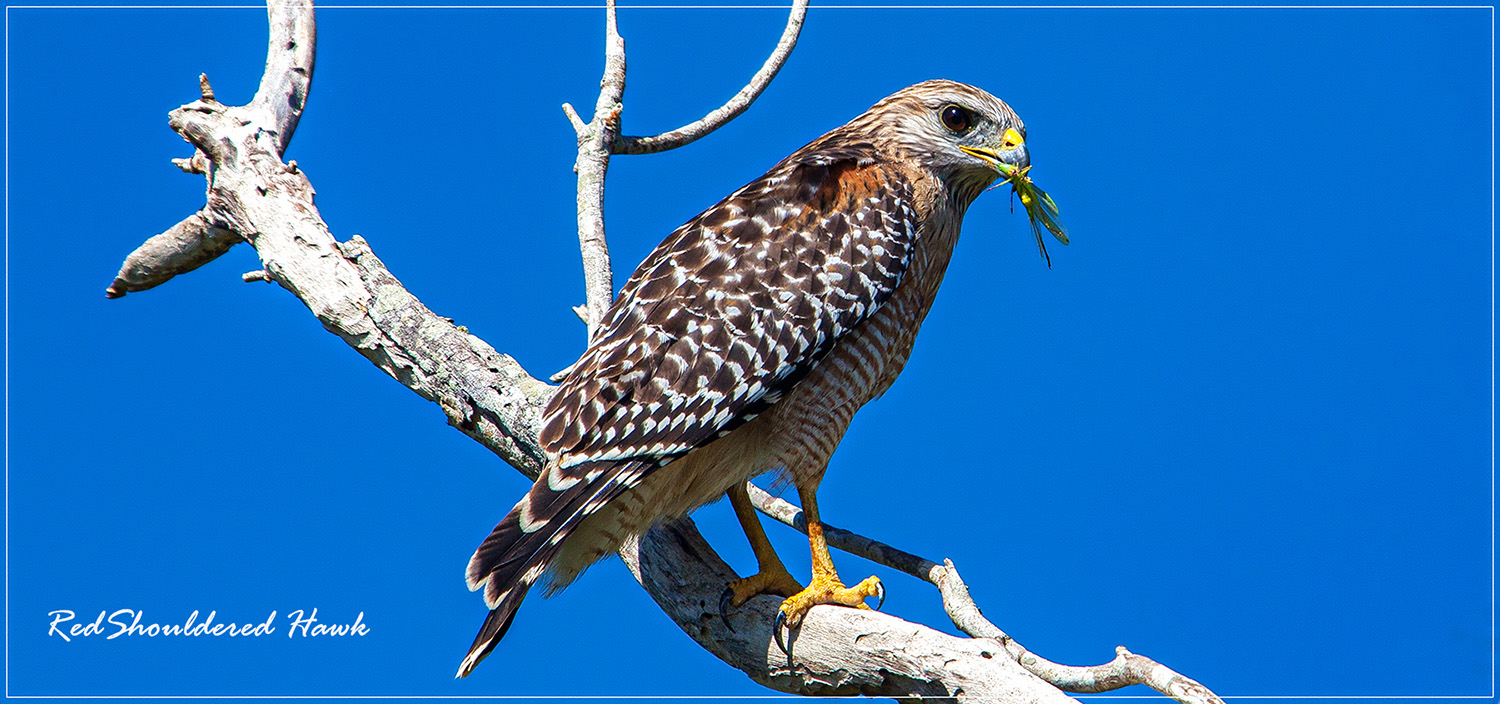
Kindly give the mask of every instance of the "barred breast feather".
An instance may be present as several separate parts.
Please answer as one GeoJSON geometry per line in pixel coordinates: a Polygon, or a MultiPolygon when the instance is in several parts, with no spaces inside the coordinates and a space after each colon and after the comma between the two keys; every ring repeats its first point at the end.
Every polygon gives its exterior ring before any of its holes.
{"type": "Polygon", "coordinates": [[[674,231],[630,277],[593,340],[546,407],[540,439],[550,461],[544,473],[476,551],[466,571],[470,589],[482,589],[492,611],[459,672],[465,676],[503,635],[528,589],[549,569],[578,525],[632,489],[655,470],[737,429],[777,402],[849,332],[881,308],[901,284],[919,243],[912,185],[897,168],[879,159],[873,146],[841,139],[836,131],[792,155],[765,174],[674,231]]]}

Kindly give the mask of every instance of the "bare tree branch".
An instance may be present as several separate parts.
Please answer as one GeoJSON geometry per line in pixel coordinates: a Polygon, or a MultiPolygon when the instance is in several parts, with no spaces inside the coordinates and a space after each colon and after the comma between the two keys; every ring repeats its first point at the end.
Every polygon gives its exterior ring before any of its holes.
{"type": "MultiPolygon", "coordinates": [[[[312,7],[304,0],[271,0],[272,42],[266,69],[290,75],[264,77],[255,101],[244,107],[219,104],[204,78],[199,100],[172,111],[169,124],[200,151],[183,168],[208,177],[207,205],[177,228],[179,241],[162,242],[160,259],[125,264],[137,281],[163,282],[152,262],[194,257],[215,232],[218,242],[245,239],[257,250],[265,269],[245,278],[274,281],[298,297],[329,330],[399,382],[441,408],[450,423],[534,479],[546,461],[536,439],[543,407],[554,390],[479,338],[429,310],[400,284],[360,236],[338,243],[320,217],[306,173],[280,158],[308,91],[313,56],[312,7]]],[[[772,644],[771,628],[778,599],[758,596],[721,619],[716,599],[733,574],[687,519],[656,527],[619,551],[640,583],[685,632],[723,660],[774,690],[805,694],[930,695],[997,701],[1063,702],[1068,698],[1033,672],[1094,692],[1143,681],[1184,701],[1216,701],[1210,697],[1186,698],[1202,686],[1121,648],[1115,662],[1093,668],[1064,668],[1031,655],[978,614],[955,570],[830,526],[829,542],[936,583],[956,623],[978,638],[957,638],[883,614],[828,606],[815,607],[790,640],[792,653],[786,656],[772,644]]],[[[595,169],[588,185],[580,169],[580,221],[582,225],[585,184],[601,197],[612,135],[617,134],[625,58],[610,4],[605,80],[593,121],[580,132],[580,165],[595,169]]],[[[768,514],[795,526],[800,512],[761,495],[768,514]]],[[[608,259],[600,218],[596,248],[608,292],[608,259]]],[[[596,298],[591,287],[588,318],[597,326],[596,298]]],[[[586,270],[600,273],[588,259],[591,241],[584,240],[586,270]]]]}
{"type": "Polygon", "coordinates": [[[1029,671],[1065,691],[1077,693],[1099,693],[1139,684],[1148,686],[1184,704],[1223,704],[1223,700],[1201,684],[1174,671],[1146,657],[1132,653],[1123,646],[1116,646],[1116,658],[1107,664],[1089,667],[1060,665],[1032,653],[982,616],[951,560],[945,560],[942,566],[935,565],[927,579],[939,588],[947,612],[957,627],[976,638],[992,638],[1002,643],[1008,654],[1029,671]]]}
{"type": "Polygon", "coordinates": [[[621,136],[615,140],[613,151],[618,154],[648,154],[674,149],[691,143],[713,132],[745,111],[760,95],[779,72],[795,47],[803,25],[808,5],[808,0],[794,0],[787,25],[776,47],[761,68],[739,92],[723,105],[695,122],[665,133],[647,137],[621,136]]]}
{"type": "Polygon", "coordinates": [[[282,164],[280,156],[300,116],[312,72],[315,43],[312,5],[304,0],[273,1],[269,7],[271,33],[266,74],[254,99],[248,106],[232,107],[218,103],[205,77],[200,82],[201,99],[171,112],[170,125],[198,149],[185,170],[205,173],[209,177],[208,205],[171,230],[151,239],[128,258],[112,290],[127,281],[122,291],[148,288],[213,258],[236,242],[249,240],[266,268],[249,279],[274,280],[298,296],[328,328],[394,378],[442,408],[451,423],[518,468],[536,475],[544,459],[534,440],[541,409],[552,388],[530,377],[515,361],[432,313],[406,291],[359,237],[339,245],[318,216],[310,183],[295,163],[282,164]]]}

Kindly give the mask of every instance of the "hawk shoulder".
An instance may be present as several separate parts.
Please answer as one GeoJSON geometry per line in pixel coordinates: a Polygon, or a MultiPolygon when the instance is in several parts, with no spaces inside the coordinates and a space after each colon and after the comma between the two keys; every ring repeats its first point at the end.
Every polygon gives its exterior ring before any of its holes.
{"type": "Polygon", "coordinates": [[[546,408],[540,441],[562,470],[590,461],[648,457],[665,462],[734,429],[774,404],[845,335],[881,307],[901,283],[917,246],[918,230],[911,183],[898,168],[877,158],[871,145],[813,143],[671,233],[636,270],[609,311],[593,343],[570,372],[546,408]]]}

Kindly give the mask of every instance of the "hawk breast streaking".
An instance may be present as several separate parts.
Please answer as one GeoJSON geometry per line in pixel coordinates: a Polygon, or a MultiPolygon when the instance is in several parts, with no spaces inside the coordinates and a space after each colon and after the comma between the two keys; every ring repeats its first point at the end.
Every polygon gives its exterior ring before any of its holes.
{"type": "Polygon", "coordinates": [[[549,463],[532,487],[473,554],[467,570],[468,586],[481,589],[490,612],[458,673],[465,677],[504,635],[527,591],[545,574],[553,591],[564,588],[592,563],[616,550],[625,538],[728,494],[757,554],[760,572],[730,585],[725,601],[736,605],[762,591],[788,596],[778,617],[795,626],[814,604],[833,603],[866,608],[863,599],[884,594],[876,577],[846,589],[837,577],[824,540],[814,491],[856,410],[885,391],[903,368],[949,261],[967,206],[1003,173],[1022,173],[1029,164],[1023,123],[1007,105],[981,89],[951,81],[927,81],[900,91],[798,151],[669,235],[631,276],[591,343],[547,406],[540,438],[549,463]],[[804,590],[773,553],[743,490],[745,480],[771,470],[785,471],[798,490],[812,550],[812,580],[804,590]]]}

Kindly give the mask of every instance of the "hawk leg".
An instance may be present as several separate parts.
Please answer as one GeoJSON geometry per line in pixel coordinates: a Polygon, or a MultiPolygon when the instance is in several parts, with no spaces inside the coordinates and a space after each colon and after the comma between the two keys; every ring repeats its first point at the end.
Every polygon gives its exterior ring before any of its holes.
{"type": "Polygon", "coordinates": [[[806,487],[799,485],[798,488],[812,555],[812,577],[807,588],[787,598],[781,605],[773,631],[777,641],[781,645],[781,626],[784,622],[791,629],[798,627],[809,610],[817,604],[836,604],[869,610],[864,600],[869,597],[876,597],[883,603],[885,591],[879,579],[872,575],[851,588],[845,587],[837,575],[826,544],[816,502],[816,486],[806,487]]]}
{"type": "Polygon", "coordinates": [[[758,573],[731,581],[721,597],[719,605],[720,616],[729,630],[734,631],[724,613],[731,606],[738,606],[757,594],[774,594],[787,597],[802,591],[804,587],[789,573],[773,549],[749,499],[745,484],[738,484],[727,492],[730,502],[755,554],[758,564],[758,573]]]}

